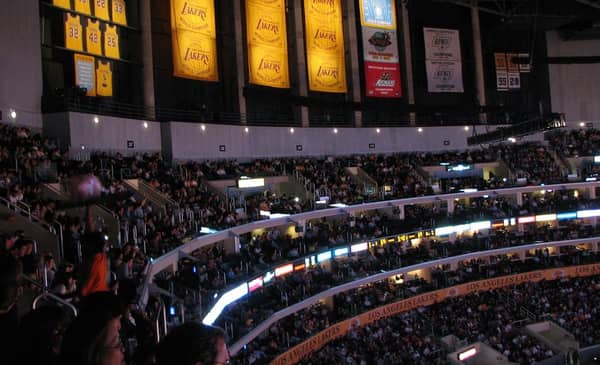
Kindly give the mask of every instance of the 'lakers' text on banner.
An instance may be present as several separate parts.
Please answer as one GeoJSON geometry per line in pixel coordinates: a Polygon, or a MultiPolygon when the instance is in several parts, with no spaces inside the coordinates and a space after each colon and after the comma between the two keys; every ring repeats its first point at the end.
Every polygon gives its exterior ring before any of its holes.
{"type": "Polygon", "coordinates": [[[171,0],[171,22],[173,62],[174,75],[178,77],[208,81],[218,81],[216,33],[214,0],[171,0]]]}
{"type": "Polygon", "coordinates": [[[308,78],[310,90],[315,91],[338,93],[343,93],[347,91],[345,68],[345,56],[344,39],[342,23],[342,13],[341,0],[304,0],[305,30],[308,78]]]}
{"type": "Polygon", "coordinates": [[[246,0],[246,29],[248,56],[249,82],[254,84],[279,88],[289,88],[289,78],[288,63],[285,0],[246,0]]]}

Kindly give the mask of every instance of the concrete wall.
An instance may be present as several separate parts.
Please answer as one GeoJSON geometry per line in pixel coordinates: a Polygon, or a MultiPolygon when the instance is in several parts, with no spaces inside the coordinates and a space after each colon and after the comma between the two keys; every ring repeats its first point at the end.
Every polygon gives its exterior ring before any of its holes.
{"type": "MultiPolygon", "coordinates": [[[[597,101],[600,94],[600,64],[550,64],[549,69],[552,110],[556,112],[565,113],[567,120],[575,122],[589,122],[600,121],[600,108],[597,101]]],[[[600,56],[600,40],[570,41],[562,41],[557,32],[551,31],[547,33],[547,41],[548,57],[555,57],[600,56]]]]}
{"type": "Polygon", "coordinates": [[[39,0],[19,0],[17,1],[2,1],[2,11],[0,11],[0,41],[2,51],[0,57],[0,107],[3,121],[10,121],[10,109],[14,109],[17,113],[16,123],[39,128],[42,126],[41,107],[42,85],[42,65],[39,11],[39,0]]]}

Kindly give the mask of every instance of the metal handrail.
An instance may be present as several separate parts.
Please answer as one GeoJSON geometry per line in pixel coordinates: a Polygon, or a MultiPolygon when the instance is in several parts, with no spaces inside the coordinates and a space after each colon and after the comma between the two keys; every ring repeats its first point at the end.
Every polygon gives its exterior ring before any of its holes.
{"type": "Polygon", "coordinates": [[[33,301],[32,305],[32,309],[35,310],[37,307],[37,303],[43,298],[49,298],[70,309],[73,313],[76,318],[78,314],[78,313],[77,309],[72,304],[57,296],[56,295],[49,292],[44,292],[36,297],[33,301]]]}
{"type": "Polygon", "coordinates": [[[156,318],[154,322],[155,323],[156,337],[157,343],[159,343],[161,338],[160,331],[160,325],[161,315],[162,317],[163,327],[163,331],[166,337],[168,331],[167,322],[166,311],[166,307],[164,301],[160,298],[156,298],[159,302],[159,310],[156,316],[156,318]]]}

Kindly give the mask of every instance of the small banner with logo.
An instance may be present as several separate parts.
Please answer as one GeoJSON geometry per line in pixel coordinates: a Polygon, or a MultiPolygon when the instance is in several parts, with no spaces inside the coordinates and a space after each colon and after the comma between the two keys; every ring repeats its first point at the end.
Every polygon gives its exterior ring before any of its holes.
{"type": "Polygon", "coordinates": [[[365,85],[366,96],[371,97],[396,98],[402,96],[400,70],[398,50],[398,39],[396,29],[396,19],[394,2],[390,0],[359,0],[362,31],[365,78],[365,85]]]}
{"type": "Polygon", "coordinates": [[[428,92],[437,93],[441,92],[460,93],[464,92],[462,73],[462,62],[459,31],[451,29],[430,28],[424,27],[424,34],[426,67],[428,86],[428,92]]]}
{"type": "Polygon", "coordinates": [[[214,0],[171,0],[171,21],[173,64],[174,76],[178,77],[208,81],[218,81],[216,34],[214,0]]]}
{"type": "Polygon", "coordinates": [[[285,0],[246,0],[246,31],[248,55],[249,83],[278,88],[290,88],[288,65],[287,38],[285,0]]]}

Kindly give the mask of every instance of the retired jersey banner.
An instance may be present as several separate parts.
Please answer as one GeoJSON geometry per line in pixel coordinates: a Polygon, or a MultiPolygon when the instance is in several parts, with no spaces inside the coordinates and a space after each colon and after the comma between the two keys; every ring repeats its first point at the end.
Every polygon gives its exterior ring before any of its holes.
{"type": "Polygon", "coordinates": [[[171,0],[171,23],[173,62],[174,76],[179,77],[207,81],[218,81],[216,34],[214,0],[171,0]]]}
{"type": "Polygon", "coordinates": [[[113,22],[121,25],[126,26],[127,24],[126,9],[126,5],[125,0],[112,0],[112,16],[113,22]]]}
{"type": "Polygon", "coordinates": [[[95,58],[91,56],[84,55],[78,54],[74,54],[75,76],[75,85],[84,88],[87,90],[86,95],[89,96],[96,96],[95,79],[95,58]]]}
{"type": "Polygon", "coordinates": [[[55,6],[70,10],[71,8],[70,0],[52,0],[52,4],[55,6]]]}
{"type": "Polygon", "coordinates": [[[109,12],[109,3],[108,5],[109,0],[91,0],[94,1],[94,16],[101,19],[108,21],[110,21],[109,12]]]}
{"type": "Polygon", "coordinates": [[[424,34],[426,67],[429,92],[464,92],[462,76],[462,60],[459,34],[458,30],[433,28],[424,27],[424,34]]]}
{"type": "Polygon", "coordinates": [[[305,0],[304,3],[306,48],[308,77],[310,90],[315,91],[339,93],[347,92],[345,69],[345,56],[344,39],[342,23],[342,13],[341,0],[305,0]]]}
{"type": "Polygon", "coordinates": [[[92,19],[87,19],[86,30],[85,32],[86,36],[86,50],[87,52],[95,55],[102,56],[102,47],[100,25],[100,21],[96,21],[92,19]]]}
{"type": "Polygon", "coordinates": [[[90,1],[92,0],[74,0],[74,5],[75,11],[88,15],[91,15],[91,10],[90,1]]]}
{"type": "Polygon", "coordinates": [[[392,98],[401,96],[401,81],[399,64],[394,63],[370,62],[366,61],[365,64],[365,73],[367,96],[372,97],[387,97],[392,98]]]}
{"type": "Polygon", "coordinates": [[[248,55],[249,77],[249,82],[254,84],[279,88],[289,88],[289,81],[286,22],[285,0],[246,0],[246,31],[248,55]]]}
{"type": "Polygon", "coordinates": [[[72,50],[83,52],[83,29],[81,24],[79,15],[73,15],[69,13],[65,13],[65,47],[72,50]]]}
{"type": "Polygon", "coordinates": [[[360,0],[359,4],[361,16],[364,67],[365,77],[365,91],[367,97],[374,97],[397,98],[402,96],[399,57],[398,39],[396,29],[396,19],[394,3],[392,0],[360,0]]]}
{"type": "Polygon", "coordinates": [[[112,77],[111,63],[102,61],[99,60],[96,70],[96,74],[97,80],[96,81],[97,89],[97,96],[113,96],[113,84],[112,77]]]}
{"type": "Polygon", "coordinates": [[[509,89],[508,82],[507,62],[505,53],[494,53],[496,71],[497,91],[505,91],[509,89]]]}
{"type": "Polygon", "coordinates": [[[390,0],[360,0],[360,7],[361,25],[364,27],[376,27],[378,28],[396,30],[396,21],[394,1],[390,0]]]}

